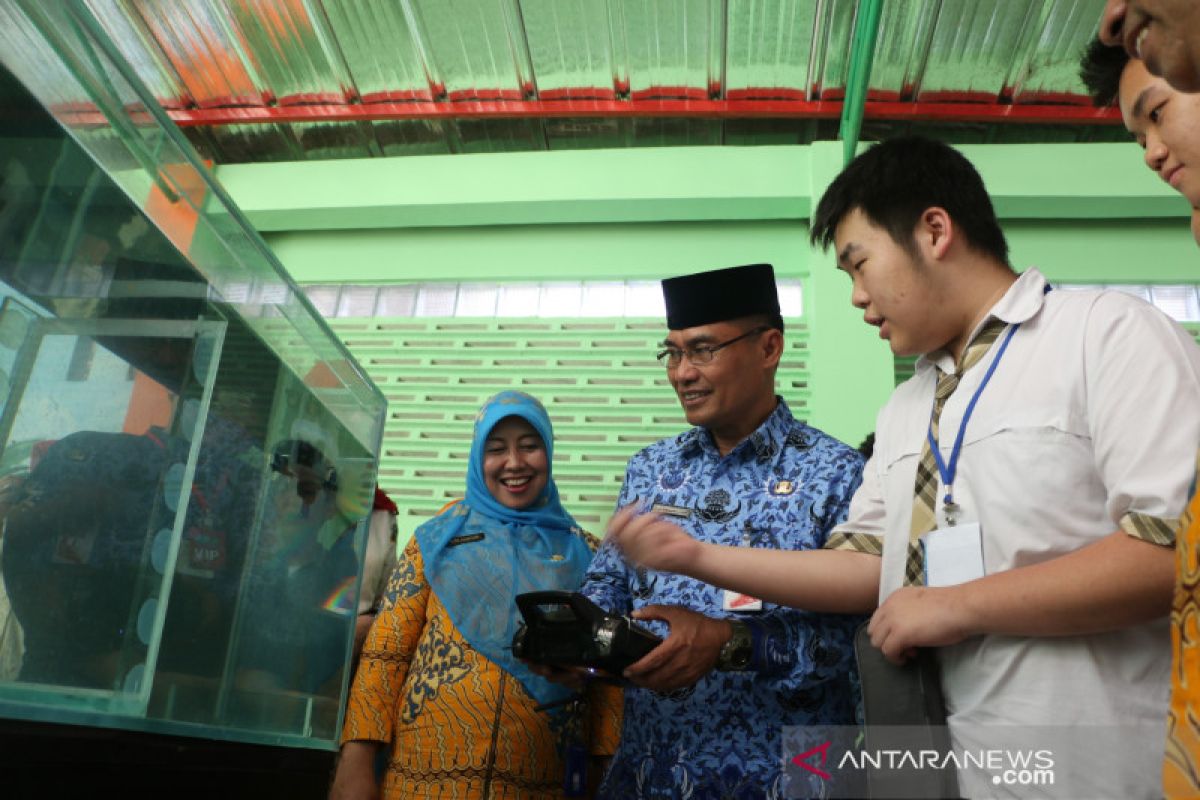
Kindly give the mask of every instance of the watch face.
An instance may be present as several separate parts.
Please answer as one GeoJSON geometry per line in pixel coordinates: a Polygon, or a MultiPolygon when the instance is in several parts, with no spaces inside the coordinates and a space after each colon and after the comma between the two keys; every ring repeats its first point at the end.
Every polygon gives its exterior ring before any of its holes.
{"type": "Polygon", "coordinates": [[[746,668],[750,663],[752,652],[752,640],[749,632],[743,625],[735,623],[732,635],[722,648],[718,658],[718,668],[725,670],[738,670],[746,668]]]}
{"type": "Polygon", "coordinates": [[[741,643],[732,652],[730,661],[733,667],[738,668],[743,668],[749,664],[751,652],[748,643],[741,643]]]}

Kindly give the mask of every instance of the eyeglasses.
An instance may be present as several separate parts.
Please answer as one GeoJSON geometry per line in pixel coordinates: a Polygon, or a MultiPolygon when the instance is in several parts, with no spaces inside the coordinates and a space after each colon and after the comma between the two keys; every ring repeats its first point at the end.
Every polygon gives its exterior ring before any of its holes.
{"type": "Polygon", "coordinates": [[[711,363],[717,352],[737,342],[754,335],[770,330],[770,326],[760,326],[729,340],[713,345],[703,345],[692,348],[684,349],[669,346],[659,352],[656,357],[659,362],[669,369],[678,367],[685,356],[693,366],[699,366],[711,363]]]}

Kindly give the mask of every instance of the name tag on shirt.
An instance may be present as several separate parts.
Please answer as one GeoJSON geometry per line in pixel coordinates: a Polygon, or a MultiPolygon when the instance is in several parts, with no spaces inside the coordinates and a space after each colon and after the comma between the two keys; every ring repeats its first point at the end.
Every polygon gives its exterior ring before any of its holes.
{"type": "Polygon", "coordinates": [[[761,611],[763,607],[762,600],[748,595],[728,590],[723,590],[723,602],[722,609],[725,611],[737,611],[741,612],[754,611],[761,611]]]}
{"type": "Polygon", "coordinates": [[[953,586],[983,577],[985,573],[984,569],[981,528],[978,522],[962,524],[933,531],[921,537],[924,547],[926,585],[933,587],[953,586]]]}
{"type": "Polygon", "coordinates": [[[689,518],[692,514],[692,510],[687,508],[660,503],[657,503],[652,506],[650,513],[652,514],[670,516],[685,519],[689,518]]]}

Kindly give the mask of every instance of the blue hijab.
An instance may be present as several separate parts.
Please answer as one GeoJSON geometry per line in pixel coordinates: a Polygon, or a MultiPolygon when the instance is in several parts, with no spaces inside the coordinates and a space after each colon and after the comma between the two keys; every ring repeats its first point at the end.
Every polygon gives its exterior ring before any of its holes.
{"type": "Polygon", "coordinates": [[[477,415],[470,450],[465,499],[417,528],[415,534],[422,554],[428,582],[464,638],[478,651],[517,679],[541,705],[566,698],[572,691],[532,673],[511,651],[512,638],[521,620],[514,597],[529,591],[578,589],[592,555],[577,525],[561,504],[551,471],[546,486],[532,504],[521,510],[509,508],[496,500],[486,487],[483,464],[487,437],[499,421],[512,415],[530,422],[545,444],[548,471],[553,459],[553,434],[549,416],[539,401],[523,392],[503,391],[488,400],[477,415]]]}

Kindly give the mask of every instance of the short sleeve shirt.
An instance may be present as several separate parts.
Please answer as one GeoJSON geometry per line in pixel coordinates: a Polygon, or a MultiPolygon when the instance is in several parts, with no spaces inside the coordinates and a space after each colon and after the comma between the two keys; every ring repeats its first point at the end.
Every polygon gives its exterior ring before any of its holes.
{"type": "MultiPolygon", "coordinates": [[[[985,569],[989,573],[1035,564],[1083,548],[1119,530],[1168,547],[1188,498],[1200,425],[1200,349],[1178,325],[1144,301],[1119,292],[1045,290],[1045,277],[1031,268],[1014,283],[989,316],[1020,326],[969,419],[953,488],[961,519],[981,523],[985,569]]],[[[1105,634],[1056,638],[976,637],[939,651],[952,731],[976,725],[1069,725],[1160,724],[1166,718],[1170,652],[1165,618],[1105,634]]],[[[882,543],[880,602],[902,585],[917,466],[926,435],[936,380],[935,364],[952,371],[953,359],[945,352],[919,358],[913,378],[898,387],[878,416],[875,449],[846,521],[831,538],[831,545],[865,550],[863,543],[882,543]]],[[[1095,764],[1082,774],[1060,774],[1056,791],[1067,791],[1073,779],[1079,796],[1151,797],[1159,790],[1144,777],[1160,772],[1162,740],[1131,742],[1122,764],[1095,764]]],[[[967,373],[946,403],[940,422],[942,453],[947,456],[970,399],[995,355],[992,351],[967,373]]],[[[969,776],[961,787],[966,795],[1001,792],[990,784],[973,786],[969,776]]]]}

